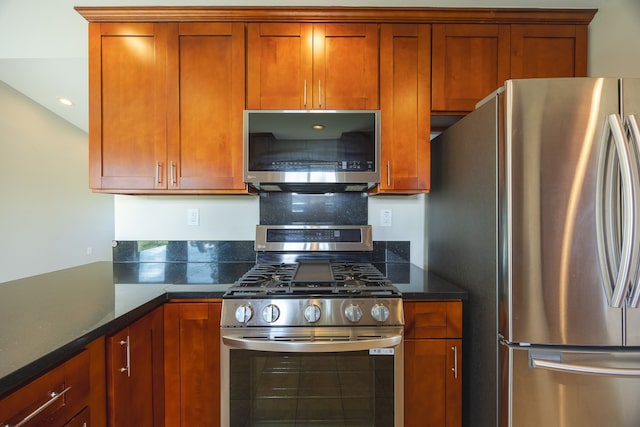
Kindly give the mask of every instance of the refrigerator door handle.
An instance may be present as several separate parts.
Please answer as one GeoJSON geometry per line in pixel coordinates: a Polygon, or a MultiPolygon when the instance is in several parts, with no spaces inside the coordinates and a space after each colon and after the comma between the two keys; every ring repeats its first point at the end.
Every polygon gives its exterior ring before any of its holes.
{"type": "MultiPolygon", "coordinates": [[[[640,189],[640,131],[636,117],[632,114],[627,116],[625,120],[625,127],[627,131],[630,149],[632,154],[631,163],[632,171],[634,172],[636,189],[640,189]]],[[[640,254],[635,260],[631,267],[631,271],[634,275],[631,280],[630,289],[631,295],[628,303],[629,307],[638,308],[640,297],[640,286],[638,272],[640,254]]],[[[636,227],[640,226],[640,218],[634,217],[635,221],[636,227]]],[[[634,199],[633,206],[637,207],[637,199],[634,199]]],[[[637,190],[635,193],[637,197],[637,190]]]]}
{"type": "Polygon", "coordinates": [[[531,357],[530,361],[533,368],[538,368],[559,371],[575,373],[608,376],[637,377],[640,377],[640,369],[617,368],[609,367],[601,367],[578,364],[566,363],[552,361],[531,357]]]}
{"type": "Polygon", "coordinates": [[[598,161],[596,199],[597,250],[602,273],[603,284],[609,305],[616,308],[620,308],[627,293],[629,285],[629,277],[634,263],[637,265],[638,247],[636,236],[636,224],[634,220],[637,211],[634,204],[637,188],[637,173],[632,172],[630,148],[623,127],[621,118],[616,114],[611,114],[607,118],[598,161]],[[617,180],[618,170],[622,183],[622,223],[621,230],[622,244],[618,245],[617,241],[616,208],[616,194],[613,189],[617,180]],[[614,148],[618,161],[614,155],[614,148]]]}

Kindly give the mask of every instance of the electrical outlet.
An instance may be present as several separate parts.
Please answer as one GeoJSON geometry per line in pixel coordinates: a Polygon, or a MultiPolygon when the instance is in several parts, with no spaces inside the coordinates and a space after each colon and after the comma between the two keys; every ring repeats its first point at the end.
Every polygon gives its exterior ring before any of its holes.
{"type": "Polygon", "coordinates": [[[388,227],[392,226],[392,210],[390,209],[382,209],[380,212],[380,225],[384,227],[388,227]]]}
{"type": "Polygon", "coordinates": [[[200,215],[199,208],[189,208],[187,211],[187,225],[198,226],[200,225],[200,215]]]}

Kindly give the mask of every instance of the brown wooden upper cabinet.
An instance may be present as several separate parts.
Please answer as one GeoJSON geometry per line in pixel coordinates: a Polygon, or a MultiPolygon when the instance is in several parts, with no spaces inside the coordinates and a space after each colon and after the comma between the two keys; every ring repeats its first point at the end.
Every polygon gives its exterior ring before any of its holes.
{"type": "Polygon", "coordinates": [[[511,78],[566,77],[583,77],[587,75],[587,35],[588,29],[586,25],[575,25],[513,24],[511,28],[511,78]]]}
{"type": "Polygon", "coordinates": [[[382,24],[381,29],[380,56],[380,101],[382,134],[381,153],[381,182],[377,188],[378,193],[420,193],[430,189],[430,66],[431,24],[382,24]]]}
{"type": "Polygon", "coordinates": [[[378,109],[378,24],[347,23],[343,24],[277,23],[249,23],[247,30],[247,109],[378,109]]]}
{"type": "Polygon", "coordinates": [[[457,114],[472,111],[478,101],[502,85],[505,80],[511,78],[574,77],[586,76],[587,68],[587,25],[551,24],[433,24],[432,67],[432,110],[435,114],[442,113],[457,114]]]}
{"type": "Polygon", "coordinates": [[[90,185],[94,190],[123,193],[219,192],[223,193],[246,192],[246,187],[242,181],[242,112],[244,108],[244,24],[228,23],[91,23],[89,32],[90,92],[89,134],[90,142],[90,185]]]}
{"type": "Polygon", "coordinates": [[[586,76],[588,26],[596,11],[592,9],[432,8],[312,8],[288,7],[136,8],[76,7],[89,22],[89,115],[90,187],[96,191],[134,194],[211,193],[247,194],[242,172],[242,109],[380,109],[382,118],[381,181],[372,193],[420,193],[430,191],[430,134],[433,116],[461,115],[473,110],[476,103],[510,78],[586,76]]]}
{"type": "Polygon", "coordinates": [[[497,88],[510,76],[509,49],[509,25],[499,24],[434,24],[432,38],[432,111],[472,111],[476,102],[497,88]]]}

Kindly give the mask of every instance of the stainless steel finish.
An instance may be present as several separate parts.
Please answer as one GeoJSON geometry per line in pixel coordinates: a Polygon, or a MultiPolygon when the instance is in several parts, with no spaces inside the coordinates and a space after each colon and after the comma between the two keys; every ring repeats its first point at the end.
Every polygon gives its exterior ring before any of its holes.
{"type": "Polygon", "coordinates": [[[267,304],[262,310],[262,316],[264,321],[268,323],[273,323],[277,321],[280,315],[280,311],[277,305],[273,304],[267,304]]]}
{"type": "MultiPolygon", "coordinates": [[[[359,305],[355,304],[349,304],[344,310],[344,314],[346,319],[351,323],[355,323],[359,322],[362,318],[363,314],[362,310],[359,305]]],[[[373,310],[372,308],[372,312],[373,314],[373,310]]]]}
{"type": "Polygon", "coordinates": [[[234,315],[237,322],[242,324],[246,324],[250,320],[252,319],[253,315],[253,309],[251,305],[247,304],[242,304],[236,308],[234,315]]]}
{"type": "Polygon", "coordinates": [[[6,427],[19,427],[27,425],[31,421],[42,412],[51,405],[66,394],[71,388],[71,385],[59,393],[53,392],[49,393],[49,399],[43,404],[37,408],[32,412],[22,419],[21,421],[14,425],[7,423],[2,423],[6,427]]]}
{"type": "Polygon", "coordinates": [[[402,326],[404,322],[401,298],[382,298],[373,296],[357,298],[324,298],[310,296],[312,297],[282,298],[225,299],[222,307],[221,322],[222,327],[239,328],[303,326],[326,327],[341,325],[362,327],[367,326],[385,327],[390,326],[402,326]],[[372,316],[373,307],[383,305],[389,310],[389,317],[384,321],[379,321],[372,316]],[[312,321],[306,318],[305,313],[309,306],[316,306],[320,312],[318,320],[312,321]],[[269,312],[279,311],[279,316],[273,321],[266,320],[260,315],[250,316],[246,313],[264,313],[266,309],[269,312]],[[349,315],[354,320],[348,319],[349,315]],[[357,319],[359,313],[361,317],[357,319]]]}
{"type": "MultiPolygon", "coordinates": [[[[335,351],[345,351],[344,344],[358,348],[369,349],[369,354],[375,354],[377,350],[384,349],[378,353],[388,354],[388,349],[392,351],[394,363],[394,425],[399,427],[404,425],[404,383],[403,379],[404,367],[404,356],[402,342],[403,327],[389,328],[374,327],[370,328],[348,328],[345,336],[345,328],[296,328],[297,334],[292,336],[290,328],[275,328],[271,327],[253,329],[221,328],[221,366],[230,366],[230,354],[233,345],[253,347],[281,351],[289,351],[316,352],[321,349],[330,349],[335,344],[330,341],[331,337],[341,337],[349,341],[334,342],[338,346],[335,351]],[[296,336],[308,341],[294,342],[296,336]],[[279,342],[280,335],[289,341],[279,342]]],[[[229,401],[230,373],[228,369],[221,369],[221,425],[226,426],[230,425],[229,401]]]]}
{"type": "Polygon", "coordinates": [[[539,368],[565,372],[610,376],[640,377],[640,369],[630,368],[614,368],[600,367],[582,364],[566,363],[562,363],[531,357],[531,368],[539,368]]]}
{"type": "Polygon", "coordinates": [[[159,184],[161,183],[161,175],[160,170],[161,172],[161,162],[157,161],[156,164],[156,174],[155,172],[156,183],[159,184]]]}
{"type": "Polygon", "coordinates": [[[305,78],[303,86],[303,105],[306,109],[307,103],[307,82],[305,78]]]}
{"type": "Polygon", "coordinates": [[[286,328],[260,328],[248,330],[241,330],[230,328],[222,329],[222,341],[226,346],[233,348],[258,351],[281,352],[335,352],[367,350],[377,348],[395,347],[400,345],[402,341],[402,328],[368,328],[303,328],[293,331],[286,328]]]}
{"type": "Polygon", "coordinates": [[[617,308],[622,306],[623,299],[627,294],[630,273],[637,268],[638,252],[638,243],[635,223],[636,213],[634,202],[637,198],[635,193],[638,189],[637,180],[637,172],[633,171],[631,164],[631,155],[628,142],[625,136],[621,119],[617,114],[611,114],[606,118],[603,142],[600,151],[597,173],[598,184],[596,188],[597,207],[596,214],[597,244],[604,288],[610,306],[617,308]],[[618,250],[617,237],[618,233],[617,226],[618,220],[616,206],[617,191],[613,190],[613,184],[618,176],[621,176],[622,200],[622,250],[618,250]],[[614,144],[609,144],[612,139],[614,144]]]}
{"type": "Polygon", "coordinates": [[[509,341],[553,345],[622,345],[620,313],[604,303],[597,247],[595,214],[599,145],[609,113],[618,109],[618,84],[616,79],[587,79],[514,80],[506,82],[504,96],[504,158],[498,160],[499,175],[504,177],[505,191],[499,200],[500,210],[506,213],[506,234],[502,236],[500,259],[508,260],[506,277],[503,283],[505,299],[501,300],[506,322],[499,332],[509,341]]]}
{"type": "MultiPolygon", "coordinates": [[[[244,181],[258,188],[268,191],[277,191],[294,185],[299,192],[303,192],[304,188],[308,188],[315,192],[314,188],[311,184],[333,188],[337,191],[364,191],[380,182],[380,111],[376,110],[244,110],[243,133],[244,144],[243,155],[243,161],[244,181]],[[362,113],[375,114],[375,155],[373,171],[315,171],[311,172],[301,171],[255,171],[249,170],[249,115],[253,112],[273,114],[272,126],[286,136],[290,134],[301,135],[309,129],[311,129],[312,121],[322,117],[326,123],[330,117],[337,127],[347,128],[356,121],[348,115],[362,113]],[[286,121],[277,117],[281,113],[296,114],[297,118],[286,121]]],[[[290,159],[294,161],[298,159],[290,159]]]]}
{"type": "Polygon", "coordinates": [[[118,370],[123,373],[126,372],[127,376],[130,377],[131,375],[131,358],[130,341],[130,337],[128,336],[127,335],[126,340],[122,340],[118,343],[122,346],[125,346],[125,357],[126,365],[118,370]]]}
{"type": "Polygon", "coordinates": [[[177,178],[176,163],[172,160],[170,164],[170,168],[171,180],[172,185],[176,185],[177,183],[177,178]]]}
{"type": "MultiPolygon", "coordinates": [[[[635,115],[628,115],[625,120],[625,127],[628,132],[629,147],[632,152],[630,165],[637,179],[640,174],[640,129],[635,115]]],[[[634,308],[638,308],[638,304],[640,299],[640,287],[638,283],[640,276],[636,273],[632,279],[630,286],[630,296],[629,307],[634,308]]],[[[637,215],[638,209],[638,198],[632,200],[632,204],[636,212],[634,216],[636,218],[635,227],[640,226],[640,220],[637,215]]],[[[640,256],[637,256],[630,268],[630,272],[637,272],[639,260],[640,256]]],[[[636,182],[636,189],[635,196],[639,198],[640,184],[640,180],[636,182]]]]}
{"type": "Polygon", "coordinates": [[[500,352],[503,363],[505,375],[501,382],[503,411],[507,416],[500,422],[500,427],[512,426],[521,427],[560,426],[635,426],[640,424],[640,407],[637,403],[637,397],[640,392],[640,386],[636,377],[630,377],[615,371],[623,369],[637,369],[640,352],[585,352],[571,351],[567,352],[531,349],[501,345],[500,352]],[[549,365],[553,365],[555,359],[566,365],[589,366],[597,373],[553,370],[531,367],[534,358],[544,358],[549,365]],[[605,370],[614,370],[614,375],[604,375],[605,370]]]}
{"type": "Polygon", "coordinates": [[[632,378],[617,378],[530,368],[531,360],[525,356],[517,369],[507,356],[499,366],[497,354],[541,345],[552,348],[603,348],[612,353],[607,359],[625,360],[622,365],[613,365],[592,354],[541,362],[549,366],[559,363],[583,366],[602,366],[602,373],[609,369],[639,369],[640,346],[640,309],[634,307],[640,298],[640,269],[638,188],[640,157],[631,115],[640,111],[640,79],[580,78],[515,80],[507,81],[503,90],[485,99],[478,107],[432,142],[433,183],[428,203],[429,268],[468,289],[473,303],[466,312],[473,349],[465,352],[464,372],[475,380],[464,383],[463,424],[494,427],[503,412],[510,414],[499,422],[501,426],[561,425],[567,427],[586,425],[640,425],[640,406],[624,397],[638,395],[640,388],[632,378]],[[504,350],[497,343],[500,335],[513,344],[512,350],[504,350]],[[500,409],[495,404],[499,393],[506,399],[500,409]],[[608,126],[614,129],[616,137],[605,135],[608,126]],[[624,117],[625,130],[619,130],[620,117],[624,117]]]}
{"type": "Polygon", "coordinates": [[[384,322],[389,318],[390,312],[388,308],[384,304],[380,304],[378,303],[373,306],[371,310],[371,315],[376,321],[380,322],[384,322]]]}
{"type": "Polygon", "coordinates": [[[454,374],[454,378],[457,379],[458,377],[458,350],[457,346],[452,346],[451,349],[453,351],[454,357],[454,365],[452,368],[452,370],[454,374]]]}
{"type": "MultiPolygon", "coordinates": [[[[640,144],[639,137],[637,133],[637,118],[640,113],[640,79],[621,79],[621,116],[625,118],[625,122],[628,132],[628,138],[633,152],[632,161],[632,167],[636,168],[640,168],[640,144]]],[[[640,308],[638,308],[638,304],[640,296],[640,272],[636,270],[631,278],[631,297],[628,301],[628,304],[624,311],[625,324],[627,325],[625,337],[627,346],[640,346],[640,308]]],[[[636,209],[640,208],[637,201],[635,201],[636,209]]]]}
{"type": "Polygon", "coordinates": [[[304,310],[304,317],[307,322],[311,323],[315,323],[320,319],[321,313],[320,307],[316,304],[309,304],[304,310]]]}
{"type": "Polygon", "coordinates": [[[295,225],[269,226],[257,225],[256,230],[255,250],[260,251],[369,251],[373,250],[372,229],[370,225],[353,226],[317,225],[295,225]],[[338,242],[316,241],[311,242],[307,241],[303,242],[271,242],[267,241],[267,232],[269,229],[296,230],[335,230],[346,229],[359,230],[361,237],[360,242],[338,242]]]}
{"type": "Polygon", "coordinates": [[[391,174],[390,167],[391,169],[390,162],[391,161],[387,161],[386,169],[387,181],[387,186],[390,187],[391,185],[391,174]]]}

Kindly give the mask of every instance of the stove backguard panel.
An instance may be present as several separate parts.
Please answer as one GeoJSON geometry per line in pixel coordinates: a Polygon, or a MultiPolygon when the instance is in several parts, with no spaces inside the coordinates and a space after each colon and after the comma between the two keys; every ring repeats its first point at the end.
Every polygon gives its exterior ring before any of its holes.
{"type": "Polygon", "coordinates": [[[306,194],[269,192],[271,193],[260,193],[260,225],[290,225],[297,224],[332,225],[366,225],[368,221],[368,196],[364,193],[339,193],[317,194],[306,194]]]}

